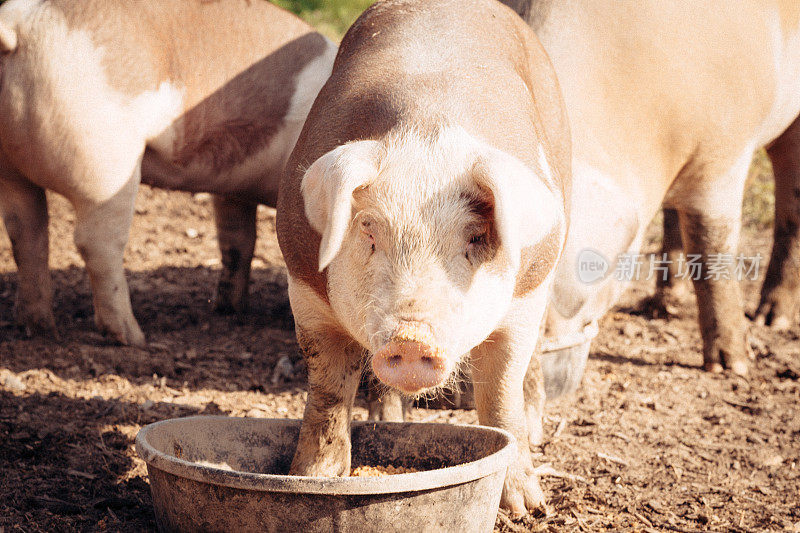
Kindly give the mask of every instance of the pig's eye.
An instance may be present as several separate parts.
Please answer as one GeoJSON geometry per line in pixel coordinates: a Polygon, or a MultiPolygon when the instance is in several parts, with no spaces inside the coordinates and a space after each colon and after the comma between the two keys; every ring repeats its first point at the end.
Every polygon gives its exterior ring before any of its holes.
{"type": "Polygon", "coordinates": [[[479,246],[485,244],[486,240],[486,234],[481,234],[479,235],[475,235],[471,237],[469,243],[470,245],[479,246]]]}
{"type": "Polygon", "coordinates": [[[481,251],[485,246],[487,241],[487,237],[485,233],[473,235],[469,239],[465,256],[473,264],[479,262],[481,251]]]}

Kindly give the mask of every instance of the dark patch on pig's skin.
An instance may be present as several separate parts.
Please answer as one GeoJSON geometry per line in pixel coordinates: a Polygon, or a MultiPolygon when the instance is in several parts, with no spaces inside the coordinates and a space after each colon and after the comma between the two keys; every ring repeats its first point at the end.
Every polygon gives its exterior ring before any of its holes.
{"type": "Polygon", "coordinates": [[[301,70],[307,66],[307,61],[298,61],[298,57],[308,60],[321,55],[328,45],[320,34],[310,33],[289,42],[271,54],[263,58],[228,82],[223,90],[213,93],[181,117],[184,136],[181,143],[176,143],[174,161],[177,166],[186,168],[199,161],[201,165],[220,171],[232,168],[267,146],[269,142],[285,125],[285,117],[296,88],[293,80],[301,70]],[[260,97],[259,94],[269,94],[269,98],[260,97]]]}
{"type": "MultiPolygon", "coordinates": [[[[329,303],[327,287],[327,269],[320,271],[316,268],[318,264],[318,253],[322,237],[309,223],[305,213],[304,201],[300,188],[304,171],[314,160],[296,164],[293,171],[286,171],[290,178],[283,177],[277,208],[276,225],[278,241],[290,276],[309,287],[325,304],[329,303]]],[[[304,127],[298,146],[307,133],[304,127]]],[[[291,169],[292,161],[286,166],[291,169]]]]}
{"type": "MultiPolygon", "coordinates": [[[[313,401],[313,406],[319,410],[328,410],[337,407],[344,402],[343,394],[334,392],[329,389],[315,385],[309,384],[309,399],[313,401]]],[[[340,383],[339,389],[342,388],[340,383]]]]}
{"type": "Polygon", "coordinates": [[[297,327],[296,335],[298,344],[301,351],[307,359],[314,359],[319,355],[319,351],[316,349],[316,345],[309,334],[308,334],[303,330],[297,327]]]}
{"type": "Polygon", "coordinates": [[[466,202],[470,211],[482,219],[489,220],[494,220],[494,206],[491,200],[491,193],[482,189],[481,187],[481,194],[478,196],[470,194],[465,191],[461,193],[460,197],[462,201],[466,202]]]}
{"type": "MultiPolygon", "coordinates": [[[[494,222],[494,206],[491,193],[480,188],[480,194],[478,195],[462,192],[460,196],[462,201],[466,203],[470,212],[477,216],[483,223],[471,229],[479,233],[482,226],[484,240],[479,246],[475,247],[473,251],[468,258],[474,265],[485,264],[490,268],[497,257],[499,244],[499,240],[494,222]]],[[[499,270],[503,270],[501,265],[499,270]]]]}
{"type": "Polygon", "coordinates": [[[524,297],[538,287],[555,266],[563,245],[564,237],[561,225],[559,224],[554,226],[548,234],[538,243],[522,249],[522,257],[513,295],[515,298],[524,297]]]}

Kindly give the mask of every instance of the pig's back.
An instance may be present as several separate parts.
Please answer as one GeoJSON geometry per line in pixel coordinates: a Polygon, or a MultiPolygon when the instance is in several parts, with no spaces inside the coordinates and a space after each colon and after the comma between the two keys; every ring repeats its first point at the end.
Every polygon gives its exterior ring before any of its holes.
{"type": "MultiPolygon", "coordinates": [[[[552,67],[532,31],[510,10],[491,0],[390,0],[374,4],[350,29],[342,42],[333,75],[321,92],[319,100],[322,104],[313,114],[345,139],[376,138],[397,127],[410,126],[423,130],[455,122],[471,133],[533,165],[538,152],[537,139],[546,138],[555,146],[570,142],[552,67]]],[[[318,157],[335,146],[319,146],[314,156],[318,157]]]]}

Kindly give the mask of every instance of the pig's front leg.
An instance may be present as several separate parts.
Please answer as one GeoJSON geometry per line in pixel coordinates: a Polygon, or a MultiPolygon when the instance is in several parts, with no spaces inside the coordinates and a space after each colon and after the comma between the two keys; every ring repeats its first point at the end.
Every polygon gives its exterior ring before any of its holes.
{"type": "Polygon", "coordinates": [[[330,328],[312,330],[303,328],[298,322],[297,333],[298,341],[306,359],[308,370],[308,396],[297,449],[290,468],[290,475],[325,476],[349,476],[351,457],[350,427],[353,403],[360,379],[362,367],[362,349],[344,334],[337,334],[330,328]]]}
{"type": "Polygon", "coordinates": [[[543,398],[544,385],[541,372],[531,374],[527,372],[531,357],[535,351],[542,311],[535,306],[523,305],[514,314],[518,319],[507,322],[513,325],[496,330],[486,341],[472,350],[473,378],[476,405],[481,424],[502,428],[512,433],[517,440],[518,454],[515,462],[510,465],[506,476],[500,505],[516,516],[522,516],[528,511],[544,510],[545,499],[532,463],[529,445],[529,420],[536,422],[534,440],[540,439],[543,398]],[[536,400],[526,405],[526,396],[536,400]],[[526,318],[524,308],[528,308],[529,313],[526,318]]]}
{"type": "Polygon", "coordinates": [[[367,393],[368,415],[367,420],[375,421],[403,422],[406,416],[410,411],[413,404],[411,400],[395,390],[387,389],[383,387],[374,375],[370,375],[366,385],[367,393]]]}

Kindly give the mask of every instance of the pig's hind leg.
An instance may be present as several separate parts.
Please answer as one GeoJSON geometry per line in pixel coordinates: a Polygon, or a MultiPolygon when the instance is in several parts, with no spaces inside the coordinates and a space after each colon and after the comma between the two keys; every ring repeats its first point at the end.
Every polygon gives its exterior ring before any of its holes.
{"type": "Polygon", "coordinates": [[[768,154],[772,162],[775,176],[775,213],[774,240],[769,265],[761,291],[760,303],[756,312],[756,322],[780,330],[788,329],[795,324],[800,306],[800,118],[768,148],[768,154]]]}
{"type": "Polygon", "coordinates": [[[17,323],[24,328],[27,335],[42,333],[57,336],[52,306],[52,295],[51,280],[48,264],[49,247],[47,202],[44,190],[29,181],[23,176],[6,160],[4,155],[0,152],[0,212],[10,239],[14,258],[18,268],[18,284],[15,307],[17,323]]]}
{"type": "Polygon", "coordinates": [[[85,263],[91,281],[96,324],[100,330],[108,333],[122,344],[141,346],[145,345],[145,338],[133,314],[123,266],[123,254],[130,232],[136,194],[140,180],[140,168],[138,165],[132,176],[114,195],[104,201],[72,201],[76,209],[76,226],[74,236],[75,243],[85,263]]]}
{"type": "Polygon", "coordinates": [[[250,202],[214,195],[214,210],[218,242],[221,254],[222,266],[215,305],[215,310],[221,313],[233,313],[242,314],[247,310],[248,300],[248,286],[252,260],[256,239],[256,222],[257,204],[250,202]]]}

